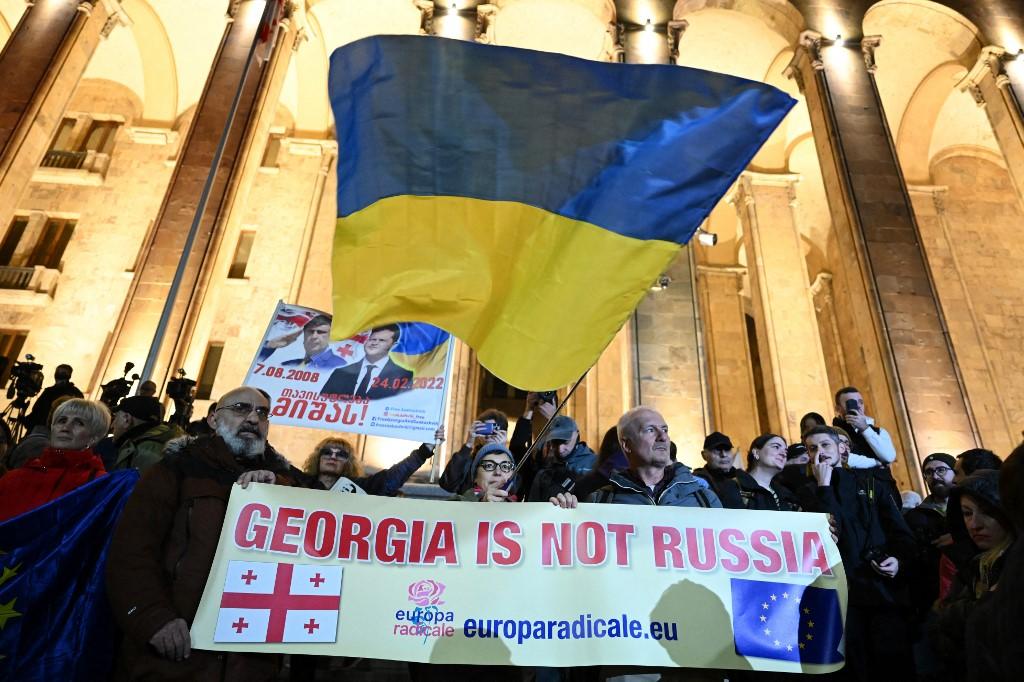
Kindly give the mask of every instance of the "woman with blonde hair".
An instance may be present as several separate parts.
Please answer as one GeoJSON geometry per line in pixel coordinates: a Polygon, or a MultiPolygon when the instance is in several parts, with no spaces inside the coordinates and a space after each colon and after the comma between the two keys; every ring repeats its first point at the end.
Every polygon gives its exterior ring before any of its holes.
{"type": "MultiPolygon", "coordinates": [[[[370,475],[365,474],[362,464],[355,456],[355,448],[348,439],[333,436],[322,439],[315,447],[304,463],[303,471],[316,478],[325,489],[346,492],[384,496],[394,496],[405,483],[434,453],[434,443],[423,443],[408,456],[390,467],[370,475]]],[[[435,442],[444,442],[444,426],[441,425],[435,433],[435,442]]]]}
{"type": "Polygon", "coordinates": [[[0,477],[0,522],[41,506],[106,473],[102,460],[92,449],[107,434],[112,415],[102,402],[74,398],[62,403],[53,413],[49,446],[45,448],[40,456],[0,477]]]}

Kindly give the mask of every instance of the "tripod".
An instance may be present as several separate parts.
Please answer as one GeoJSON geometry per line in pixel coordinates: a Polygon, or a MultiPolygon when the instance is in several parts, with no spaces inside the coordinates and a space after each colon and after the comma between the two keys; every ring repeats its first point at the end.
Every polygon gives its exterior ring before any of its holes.
{"type": "MultiPolygon", "coordinates": [[[[0,415],[0,441],[6,440],[7,448],[13,447],[20,439],[24,430],[24,417],[29,404],[30,397],[19,393],[16,399],[7,406],[0,415]]],[[[4,452],[4,448],[0,448],[0,453],[4,452]]]]}

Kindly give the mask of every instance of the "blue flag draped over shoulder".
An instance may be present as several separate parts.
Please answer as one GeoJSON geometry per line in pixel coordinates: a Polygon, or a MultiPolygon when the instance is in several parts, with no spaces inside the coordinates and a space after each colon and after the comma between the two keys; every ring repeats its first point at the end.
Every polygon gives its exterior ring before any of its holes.
{"type": "Polygon", "coordinates": [[[108,680],[115,644],[119,639],[109,608],[104,585],[104,568],[109,542],[117,519],[140,474],[135,469],[107,474],[47,504],[0,524],[0,679],[26,681],[108,680]]]}
{"type": "Polygon", "coordinates": [[[693,234],[796,101],[767,84],[679,66],[599,63],[550,53],[420,36],[375,36],[338,48],[331,57],[329,88],[338,138],[338,217],[333,250],[333,338],[340,339],[376,325],[407,320],[428,322],[455,334],[475,349],[482,364],[508,383],[527,389],[551,389],[570,383],[594,363],[653,282],[693,234]]]}

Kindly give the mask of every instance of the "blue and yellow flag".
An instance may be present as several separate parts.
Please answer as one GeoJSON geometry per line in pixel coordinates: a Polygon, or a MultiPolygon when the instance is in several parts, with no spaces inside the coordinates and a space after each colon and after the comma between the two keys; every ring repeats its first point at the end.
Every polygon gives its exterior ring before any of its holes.
{"type": "Polygon", "coordinates": [[[452,332],[475,349],[482,364],[509,384],[531,389],[552,389],[572,382],[591,366],[674,255],[689,239],[795,103],[788,95],[767,85],[725,75],[670,65],[626,65],[588,61],[557,54],[419,36],[376,36],[338,48],[331,57],[329,88],[338,138],[338,219],[333,252],[333,338],[344,338],[374,325],[404,320],[426,321],[452,332]]]}
{"type": "Polygon", "coordinates": [[[106,596],[104,570],[109,541],[117,518],[140,475],[135,469],[107,474],[49,503],[0,524],[0,680],[39,681],[108,680],[116,643],[121,638],[114,624],[106,596]]]}

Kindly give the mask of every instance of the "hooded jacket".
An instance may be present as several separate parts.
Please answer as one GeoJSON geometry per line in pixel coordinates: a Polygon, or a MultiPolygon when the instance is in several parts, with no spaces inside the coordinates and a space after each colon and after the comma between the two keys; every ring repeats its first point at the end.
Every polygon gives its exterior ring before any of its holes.
{"type": "MultiPolygon", "coordinates": [[[[993,599],[999,599],[1003,591],[994,587],[999,584],[1009,556],[1015,556],[1017,552],[1008,551],[1011,546],[1007,545],[1000,554],[994,556],[979,552],[965,569],[958,574],[948,599],[935,605],[936,616],[931,632],[934,650],[939,652],[944,666],[950,671],[951,679],[967,679],[969,670],[966,662],[973,653],[967,650],[968,623],[980,605],[985,605],[993,599]],[[981,568],[983,558],[987,559],[985,569],[981,568]]],[[[1003,527],[1013,533],[1013,523],[1003,510],[1000,499],[998,470],[979,470],[963,479],[951,492],[947,505],[947,520],[954,532],[966,533],[966,526],[962,516],[962,496],[968,495],[995,511],[995,517],[1003,527]]],[[[1013,562],[1020,565],[1019,556],[1013,562]]],[[[993,643],[985,642],[990,649],[993,643]]]]}
{"type": "Polygon", "coordinates": [[[671,472],[671,479],[657,491],[653,492],[645,486],[635,481],[624,472],[615,472],[609,478],[609,484],[592,495],[590,501],[598,503],[688,507],[710,507],[721,508],[722,504],[716,494],[709,489],[706,482],[694,476],[689,467],[677,462],[667,467],[671,472]]]}
{"type": "Polygon", "coordinates": [[[135,468],[143,472],[161,459],[165,445],[169,442],[184,435],[182,430],[177,424],[163,423],[144,423],[128,431],[114,443],[118,448],[115,462],[111,470],[135,468]]]}
{"type": "Polygon", "coordinates": [[[163,458],[145,473],[127,502],[112,539],[106,568],[108,596],[116,619],[124,636],[116,669],[116,678],[130,680],[243,680],[249,682],[274,679],[280,665],[279,656],[192,650],[190,658],[177,662],[160,657],[147,642],[168,622],[181,617],[191,626],[213,562],[233,483],[243,472],[264,469],[275,472],[277,484],[310,486],[313,482],[268,445],[264,454],[251,460],[236,459],[219,436],[197,438],[187,437],[168,442],[163,458]]]}
{"type": "Polygon", "coordinates": [[[579,441],[566,457],[555,460],[546,460],[533,476],[529,491],[526,497],[527,502],[546,501],[558,494],[567,490],[571,492],[577,481],[590,472],[596,465],[596,455],[584,442],[579,441]]]}

